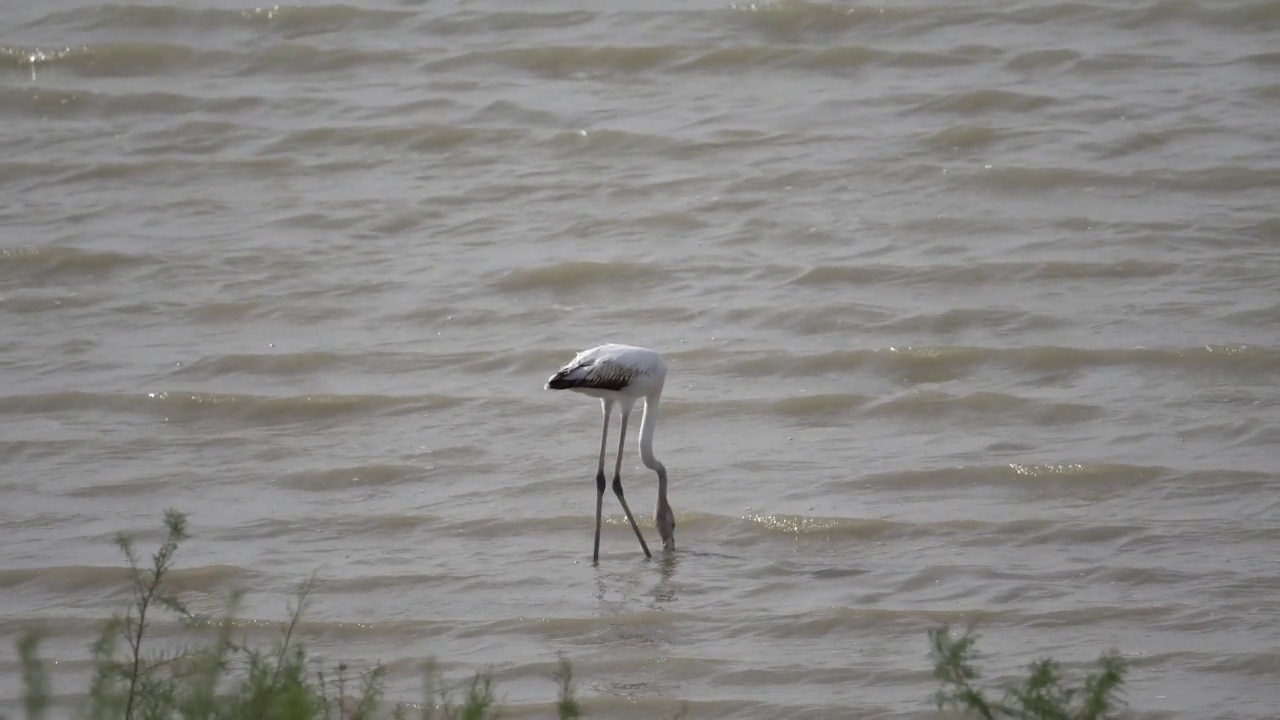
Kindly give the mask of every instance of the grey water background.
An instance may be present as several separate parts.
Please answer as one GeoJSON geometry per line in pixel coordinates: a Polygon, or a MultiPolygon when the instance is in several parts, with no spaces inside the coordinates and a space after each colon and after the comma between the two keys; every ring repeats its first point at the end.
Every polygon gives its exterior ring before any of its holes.
{"type": "MultiPolygon", "coordinates": [[[[314,652],[335,661],[387,663],[390,700],[418,700],[418,664],[433,655],[454,679],[491,665],[513,717],[547,717],[557,652],[575,661],[588,712],[603,717],[795,718],[931,716],[926,628],[978,619],[994,681],[1047,654],[1077,666],[1114,647],[1134,662],[1128,697],[1138,718],[1275,718],[1280,701],[1280,213],[1280,3],[1259,0],[834,4],[804,3],[384,2],[253,7],[226,2],[102,4],[4,3],[0,24],[0,706],[18,709],[13,638],[32,621],[46,621],[64,710],[86,685],[89,644],[103,619],[128,602],[113,533],[133,531],[145,549],[158,540],[163,507],[188,511],[192,533],[175,578],[199,610],[216,612],[229,588],[245,587],[244,631],[268,633],[300,580],[320,573],[304,632],[314,652]],[[599,410],[594,400],[542,390],[544,379],[578,350],[610,339],[658,348],[671,366],[654,447],[671,472],[679,551],[646,563],[611,496],[599,568],[589,565],[599,410]]],[[[630,453],[623,478],[652,543],[653,476],[630,453]]],[[[169,620],[157,627],[161,645],[181,637],[169,620]]]]}

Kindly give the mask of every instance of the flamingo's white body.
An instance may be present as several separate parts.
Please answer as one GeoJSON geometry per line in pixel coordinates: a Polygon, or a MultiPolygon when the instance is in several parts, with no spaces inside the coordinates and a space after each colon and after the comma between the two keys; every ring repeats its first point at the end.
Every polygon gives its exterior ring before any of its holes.
{"type": "Polygon", "coordinates": [[[606,487],[605,462],[609,422],[612,408],[616,401],[620,408],[621,426],[613,484],[613,489],[647,557],[651,554],[625,500],[620,475],[621,463],[629,416],[636,401],[644,397],[644,411],[639,439],[641,458],[645,466],[655,471],[658,478],[658,497],[655,521],[666,550],[674,549],[674,516],[667,499],[667,476],[665,468],[653,455],[652,442],[660,398],[668,368],[659,354],[646,348],[617,344],[605,344],[581,352],[548,380],[545,388],[555,390],[567,389],[600,399],[604,416],[597,477],[596,518],[593,563],[598,562],[603,495],[606,487]]]}

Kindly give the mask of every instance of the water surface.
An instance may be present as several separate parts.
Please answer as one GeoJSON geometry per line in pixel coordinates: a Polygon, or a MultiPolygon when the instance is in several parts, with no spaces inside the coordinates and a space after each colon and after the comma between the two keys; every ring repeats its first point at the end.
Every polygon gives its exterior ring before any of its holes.
{"type": "MultiPolygon", "coordinates": [[[[52,623],[57,691],[68,705],[85,683],[97,623],[128,601],[111,537],[125,529],[150,548],[166,506],[188,511],[194,539],[181,550],[179,582],[197,609],[215,612],[232,586],[251,590],[241,611],[249,631],[281,617],[294,586],[319,571],[304,635],[321,657],[388,665],[388,698],[417,700],[419,663],[435,655],[452,677],[492,666],[512,717],[546,717],[556,653],[574,659],[587,711],[598,717],[780,718],[921,717],[933,712],[925,630],[980,619],[988,676],[999,680],[1047,653],[1074,665],[1115,647],[1134,663],[1128,697],[1138,717],[1273,717],[1280,700],[1280,478],[1275,467],[1280,405],[1280,125],[1274,1],[942,4],[449,2],[251,7],[226,3],[98,5],[56,1],[0,10],[0,535],[1,641],[39,618],[52,623]],[[611,496],[598,569],[589,564],[599,409],[591,399],[542,390],[544,379],[578,350],[611,339],[660,349],[671,366],[655,446],[671,473],[679,551],[646,563],[611,496]]],[[[652,543],[653,476],[628,454],[623,477],[652,543]]],[[[3,640],[1,696],[8,713],[18,709],[15,659],[3,640]]]]}

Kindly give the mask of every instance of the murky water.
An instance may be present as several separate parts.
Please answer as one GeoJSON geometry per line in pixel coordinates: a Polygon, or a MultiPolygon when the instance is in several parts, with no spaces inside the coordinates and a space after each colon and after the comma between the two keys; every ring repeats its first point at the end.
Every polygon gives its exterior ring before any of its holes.
{"type": "MultiPolygon", "coordinates": [[[[725,718],[926,717],[933,711],[925,631],[941,622],[980,619],[988,674],[997,679],[1048,653],[1074,664],[1116,647],[1134,662],[1128,698],[1138,717],[1274,717],[1280,702],[1280,214],[1280,5],[1272,1],[834,5],[810,3],[424,3],[293,6],[8,4],[0,14],[0,539],[0,664],[7,709],[18,706],[11,639],[32,619],[50,620],[64,703],[83,688],[96,624],[127,602],[112,535],[131,530],[149,548],[167,506],[188,511],[194,539],[181,551],[179,581],[197,608],[216,611],[229,587],[246,587],[245,626],[282,617],[292,588],[319,570],[306,638],[326,658],[388,663],[390,700],[417,700],[417,664],[434,654],[453,677],[492,665],[513,717],[546,717],[556,653],[573,658],[591,716],[725,718]],[[671,472],[679,551],[646,563],[611,495],[599,568],[590,565],[598,404],[541,386],[577,350],[610,340],[654,347],[670,364],[655,449],[671,472]]],[[[653,476],[629,453],[623,477],[652,544],[653,476]]]]}

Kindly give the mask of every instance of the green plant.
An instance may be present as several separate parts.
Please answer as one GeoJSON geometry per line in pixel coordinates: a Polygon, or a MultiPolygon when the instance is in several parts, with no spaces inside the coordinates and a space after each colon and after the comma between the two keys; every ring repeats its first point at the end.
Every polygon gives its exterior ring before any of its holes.
{"type": "MultiPolygon", "coordinates": [[[[434,659],[429,659],[421,665],[423,697],[418,716],[421,720],[489,720],[498,716],[494,691],[492,673],[487,670],[474,673],[467,687],[461,705],[455,705],[452,695],[441,681],[434,659]]],[[[403,703],[396,706],[392,713],[393,718],[408,720],[410,707],[403,703]]]]}
{"type": "Polygon", "coordinates": [[[23,688],[22,699],[27,720],[43,720],[50,700],[51,690],[47,670],[38,653],[40,643],[43,638],[44,630],[40,625],[21,633],[16,643],[22,674],[22,684],[23,688]]]}
{"type": "Polygon", "coordinates": [[[949,625],[945,625],[929,631],[935,678],[943,684],[934,697],[940,709],[952,708],[990,720],[998,718],[1014,718],[1018,720],[1104,720],[1123,704],[1119,696],[1127,669],[1126,661],[1114,651],[1099,657],[1097,671],[1087,674],[1081,686],[1068,685],[1059,663],[1051,658],[1032,662],[1028,675],[1021,685],[1008,690],[1000,701],[990,701],[983,690],[973,683],[980,678],[980,671],[974,666],[976,635],[971,627],[958,637],[952,635],[949,625]]]}
{"type": "Polygon", "coordinates": [[[149,658],[144,656],[143,648],[152,612],[157,604],[186,617],[190,615],[180,600],[168,590],[165,582],[178,548],[186,537],[186,516],[174,510],[165,510],[166,537],[146,568],[142,566],[130,537],[120,532],[114,541],[128,562],[132,601],[124,615],[112,617],[93,646],[94,672],[87,715],[93,720],[122,717],[126,720],[163,717],[167,706],[173,703],[177,693],[176,677],[167,670],[174,657],[162,654],[149,658]],[[126,651],[124,658],[117,658],[116,651],[119,640],[124,640],[126,651]]]}
{"type": "MultiPolygon", "coordinates": [[[[330,680],[321,669],[312,676],[308,669],[312,662],[295,636],[315,581],[313,577],[302,583],[279,638],[267,650],[233,638],[234,618],[242,593],[231,592],[222,619],[195,617],[169,588],[167,580],[180,544],[187,539],[185,515],[171,509],[165,512],[166,537],[144,567],[129,536],[118,534],[116,544],[128,562],[131,600],[124,614],[111,617],[91,648],[94,669],[88,693],[80,707],[84,720],[314,720],[369,720],[377,712],[382,696],[383,668],[379,665],[358,675],[358,681],[350,688],[346,664],[337,665],[337,677],[330,680]],[[213,642],[203,646],[151,653],[146,646],[156,607],[174,611],[189,628],[211,627],[217,630],[213,642]]],[[[24,703],[28,720],[42,720],[49,696],[49,682],[38,654],[40,634],[36,629],[20,637],[18,647],[23,669],[24,703]]]]}
{"type": "MultiPolygon", "coordinates": [[[[380,664],[355,673],[343,662],[327,673],[307,652],[297,633],[316,581],[314,575],[301,584],[277,638],[265,648],[234,636],[241,592],[230,592],[221,618],[195,616],[171,590],[167,581],[180,546],[187,538],[185,515],[170,509],[164,513],[165,539],[144,566],[127,535],[117,535],[116,544],[128,562],[130,601],[125,612],[110,619],[91,647],[93,674],[79,713],[82,720],[373,720],[382,707],[385,670],[380,664]],[[148,647],[148,634],[158,609],[172,611],[188,629],[214,635],[205,645],[155,652],[148,647]]],[[[981,674],[974,664],[976,636],[971,628],[957,637],[945,626],[929,631],[935,676],[942,684],[935,696],[939,708],[949,708],[990,720],[1104,720],[1121,705],[1119,696],[1128,666],[1117,653],[1105,654],[1080,685],[1069,685],[1059,664],[1051,658],[1034,662],[1026,679],[993,702],[976,683],[981,674]]],[[[500,714],[491,670],[478,671],[462,686],[458,700],[442,681],[433,660],[423,664],[422,704],[395,704],[387,714],[398,720],[491,720],[500,714]]],[[[22,633],[16,642],[22,675],[22,699],[26,720],[45,720],[52,695],[48,669],[38,653],[44,629],[37,625],[22,633]]],[[[585,716],[574,690],[572,664],[561,655],[551,677],[558,686],[557,716],[562,720],[575,720],[585,716]]]]}
{"type": "Polygon", "coordinates": [[[582,718],[581,708],[576,698],[572,684],[572,667],[570,662],[562,655],[558,659],[558,665],[552,676],[559,686],[559,699],[557,705],[558,719],[563,720],[582,718]]]}

